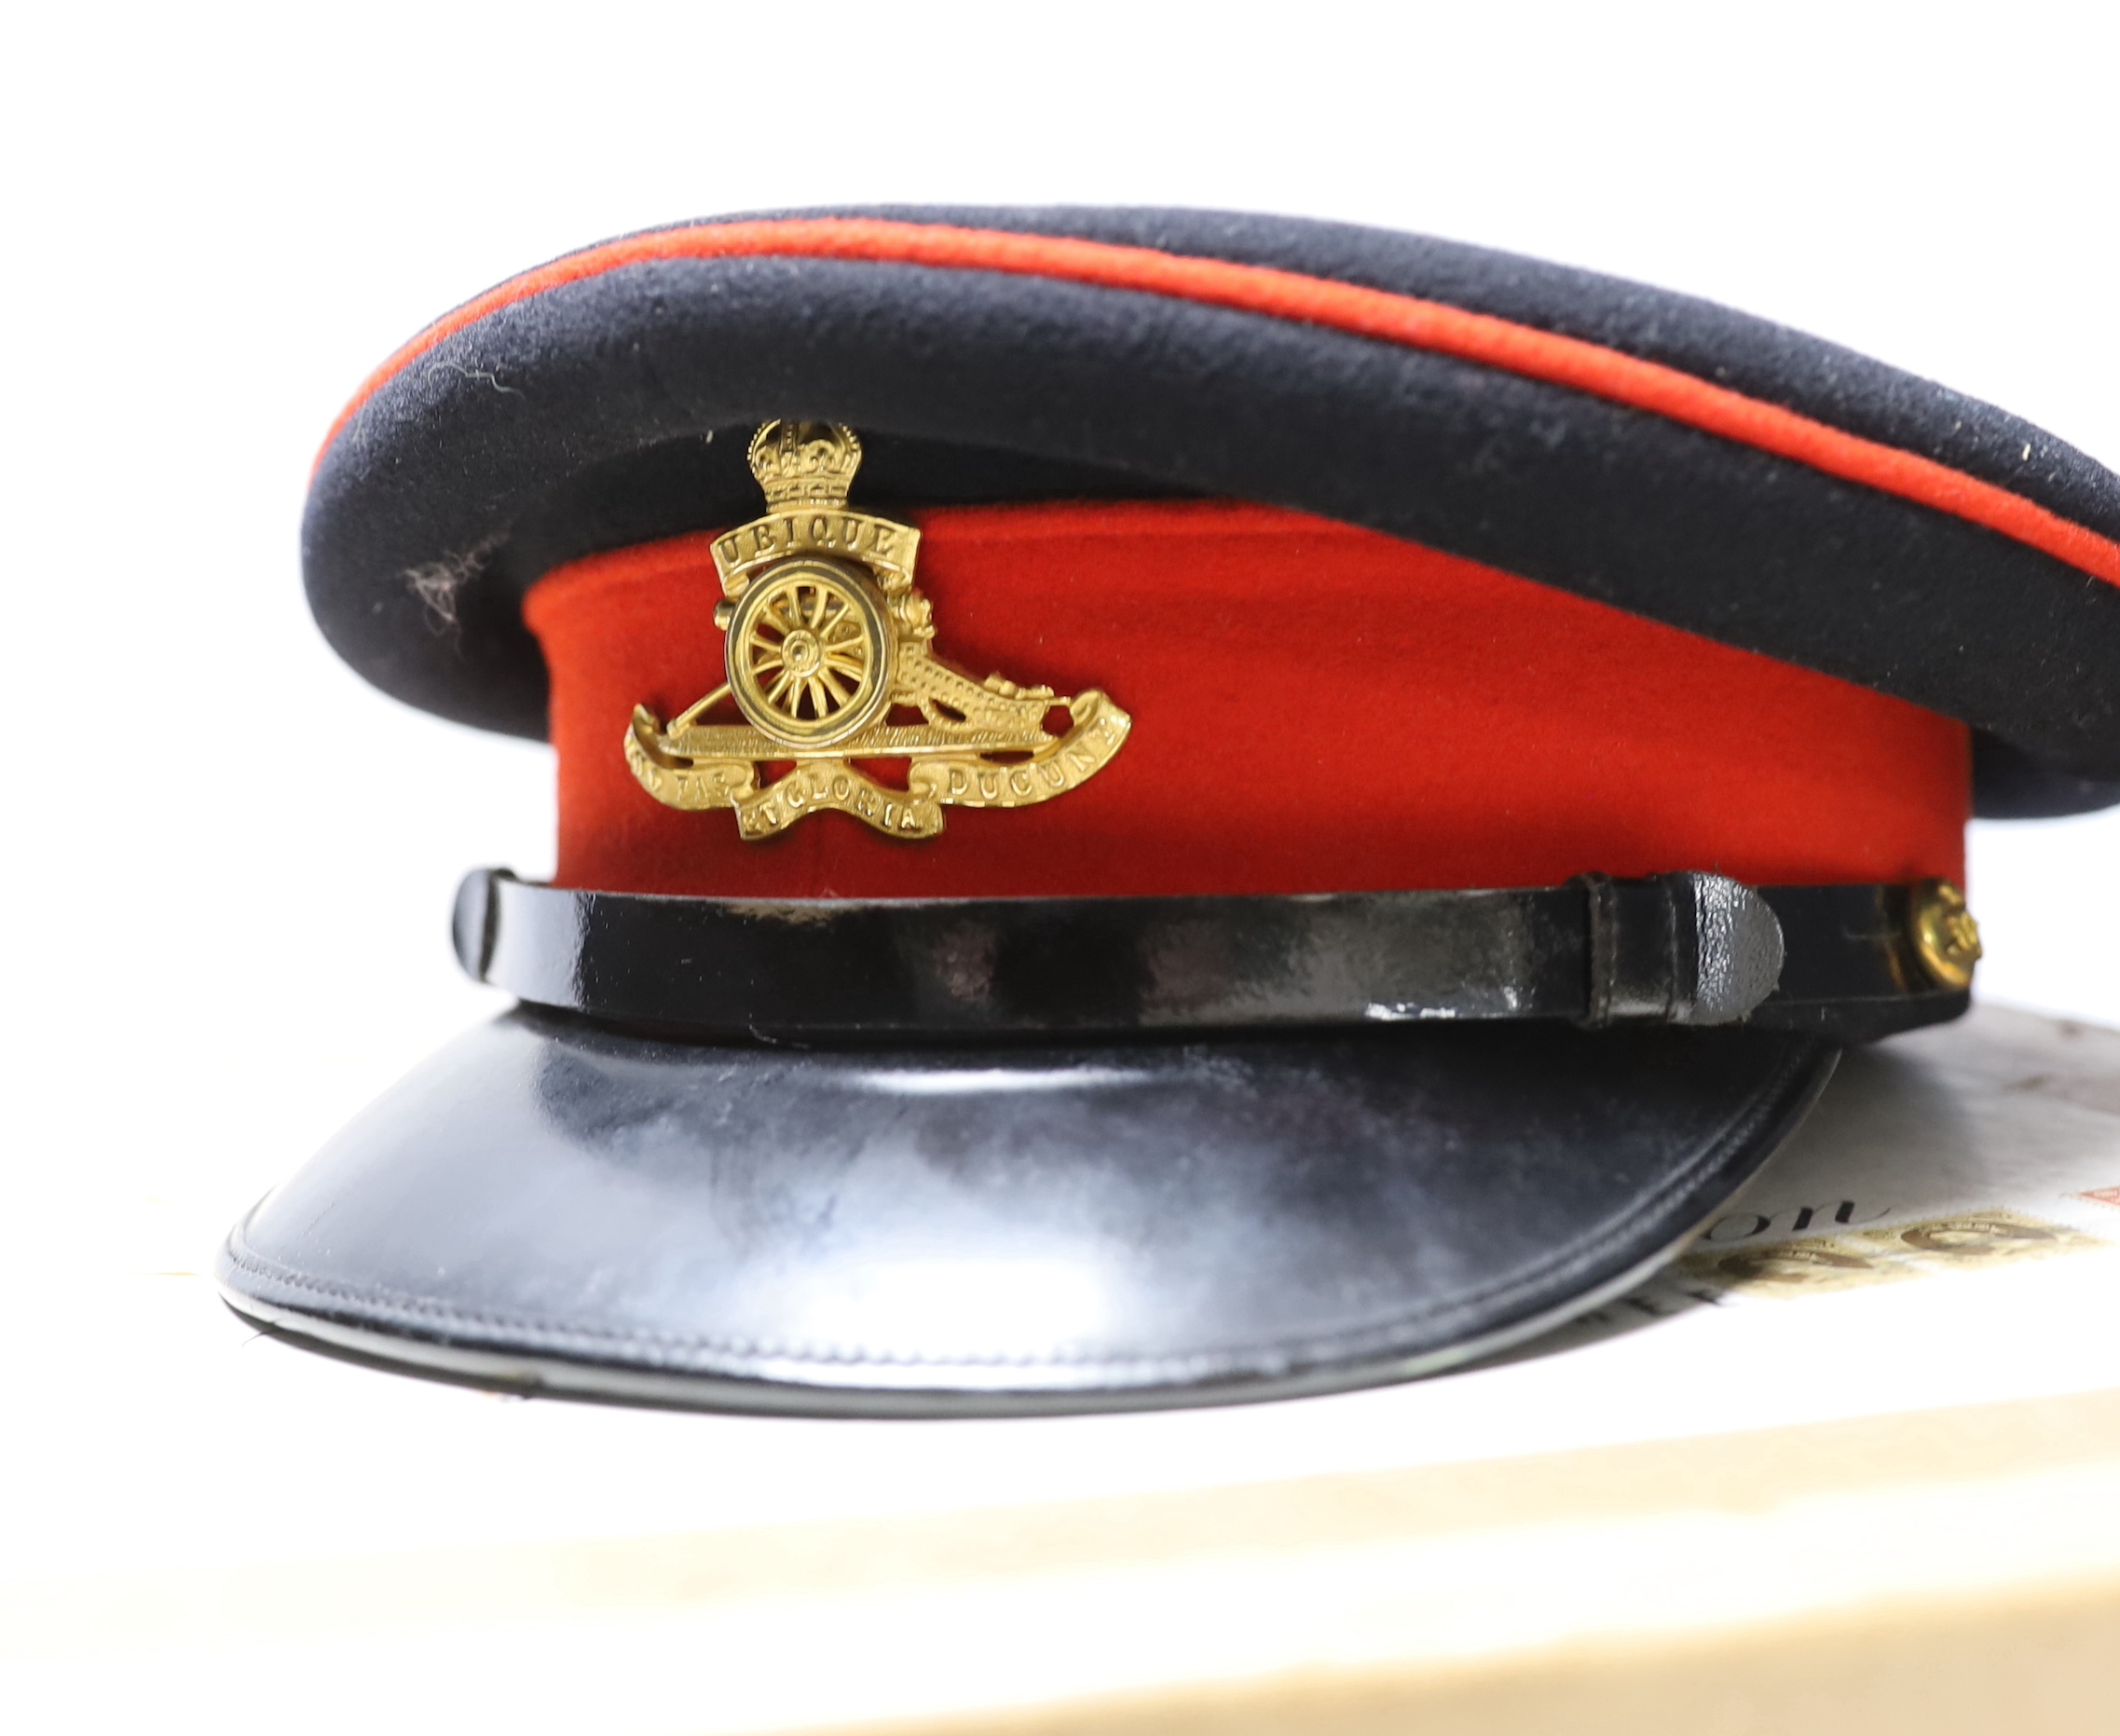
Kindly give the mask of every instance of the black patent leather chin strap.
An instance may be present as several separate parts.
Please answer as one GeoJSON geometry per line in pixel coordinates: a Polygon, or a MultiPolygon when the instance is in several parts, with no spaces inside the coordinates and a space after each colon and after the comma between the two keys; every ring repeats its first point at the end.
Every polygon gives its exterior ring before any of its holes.
{"type": "Polygon", "coordinates": [[[934,1036],[1282,1028],[1440,1019],[1563,1019],[1594,1027],[1620,1022],[1755,1025],[1861,1042],[1955,1016],[1969,998],[1929,978],[1908,934],[1909,888],[1884,884],[1747,888],[1715,875],[1680,873],[1631,882],[1589,876],[1556,888],[1264,896],[800,901],[731,900],[574,891],[523,882],[502,869],[471,873],[460,887],[453,923],[458,955],[470,975],[531,1002],[607,1021],[704,1035],[934,1036]]]}

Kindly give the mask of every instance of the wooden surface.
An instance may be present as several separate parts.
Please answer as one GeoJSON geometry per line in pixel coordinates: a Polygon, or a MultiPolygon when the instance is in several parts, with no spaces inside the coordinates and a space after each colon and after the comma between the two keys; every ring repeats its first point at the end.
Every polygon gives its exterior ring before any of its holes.
{"type": "Polygon", "coordinates": [[[1530,1352],[1440,1380],[1300,1403],[1153,1415],[961,1424],[841,1424],[663,1414],[499,1399],[325,1361],[248,1333],[198,1278],[215,1226],[142,1200],[93,1278],[37,1263],[52,1236],[17,1237],[0,1577],[0,1703],[29,1710],[23,1729],[185,1729],[263,1717],[308,1731],[1275,1730],[2093,1731],[2120,1718],[2120,1208],[2098,1196],[2120,1185],[2120,1034],[1990,1011],[1852,1060],[1812,1122],[1676,1273],[1530,1352]]]}

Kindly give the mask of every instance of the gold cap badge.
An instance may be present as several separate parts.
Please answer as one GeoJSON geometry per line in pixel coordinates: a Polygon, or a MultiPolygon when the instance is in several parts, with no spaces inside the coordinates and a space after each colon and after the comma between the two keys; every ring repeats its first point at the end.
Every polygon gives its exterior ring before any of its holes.
{"type": "Polygon", "coordinates": [[[846,508],[862,447],[852,430],[838,424],[771,421],[758,431],[748,458],[772,512],[717,539],[713,554],[724,595],[714,614],[725,633],[725,682],[663,727],[649,708],[636,705],[623,748],[634,775],[654,799],[677,809],[734,808],[742,838],[770,838],[814,812],[837,808],[895,837],[931,838],[944,829],[943,805],[1011,808],[1048,801],[1092,777],[1123,745],[1131,719],[1097,689],[1069,699],[991,675],[981,683],[934,655],[930,605],[912,585],[919,531],[846,508]],[[905,788],[878,784],[850,760],[907,759],[905,788]],[[1054,707],[1065,707],[1070,726],[1057,736],[1044,723],[1054,707]],[[764,765],[793,760],[793,771],[761,786],[764,765]],[[726,701],[744,721],[700,721],[726,701]]]}

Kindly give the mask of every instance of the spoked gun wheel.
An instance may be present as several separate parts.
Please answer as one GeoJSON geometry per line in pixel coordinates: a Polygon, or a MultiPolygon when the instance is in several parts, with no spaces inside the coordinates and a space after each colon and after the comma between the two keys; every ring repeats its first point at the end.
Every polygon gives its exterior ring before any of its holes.
{"type": "Polygon", "coordinates": [[[731,690],[741,710],[758,729],[791,746],[821,746],[844,739],[874,720],[889,698],[891,640],[881,600],[869,581],[831,562],[795,560],[756,578],[738,603],[728,630],[727,659],[731,690]]]}

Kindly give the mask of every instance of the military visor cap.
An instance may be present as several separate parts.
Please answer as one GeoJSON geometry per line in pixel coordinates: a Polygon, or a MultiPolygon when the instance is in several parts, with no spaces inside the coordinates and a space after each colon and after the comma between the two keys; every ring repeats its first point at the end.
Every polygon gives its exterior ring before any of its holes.
{"type": "Polygon", "coordinates": [[[896,210],[692,223],[593,247],[513,280],[430,326],[364,384],[323,446],[305,521],[306,581],[325,636],[372,683],[442,716],[554,744],[561,829],[553,882],[473,872],[454,911],[458,957],[520,1003],[403,1082],[231,1232],[219,1279],[240,1313],[311,1345],[494,1385],[655,1401],[873,1415],[1081,1409],[1279,1396],[1421,1374],[1509,1344],[1595,1304],[1666,1261],[1795,1128],[1844,1047],[1961,1014],[1980,949],[1960,885],[1966,817],[2067,813],[2120,800],[2120,480],[2037,428],[1834,347],[1696,300],[1462,245],[1296,220],[1144,211],[896,210]]]}

